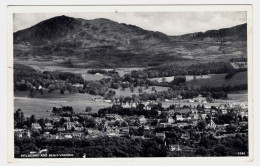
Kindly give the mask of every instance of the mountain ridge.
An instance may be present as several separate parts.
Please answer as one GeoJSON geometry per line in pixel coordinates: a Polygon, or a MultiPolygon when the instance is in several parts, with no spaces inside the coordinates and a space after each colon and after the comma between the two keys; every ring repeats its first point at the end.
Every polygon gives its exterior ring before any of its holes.
{"type": "Polygon", "coordinates": [[[98,66],[109,67],[113,67],[118,65],[123,66],[141,66],[158,65],[175,61],[184,60],[216,60],[237,57],[246,57],[246,37],[247,35],[246,24],[239,25],[229,28],[225,28],[218,30],[211,30],[204,32],[200,32],[176,36],[169,36],[163,33],[156,31],[148,31],[137,26],[118,22],[104,18],[99,18],[91,20],[87,20],[80,18],[75,18],[62,15],[42,21],[35,25],[23,30],[18,31],[14,33],[14,57],[19,58],[31,56],[40,59],[52,57],[57,57],[66,61],[70,58],[73,62],[81,67],[98,66]],[[224,40],[225,45],[222,44],[224,40]]]}

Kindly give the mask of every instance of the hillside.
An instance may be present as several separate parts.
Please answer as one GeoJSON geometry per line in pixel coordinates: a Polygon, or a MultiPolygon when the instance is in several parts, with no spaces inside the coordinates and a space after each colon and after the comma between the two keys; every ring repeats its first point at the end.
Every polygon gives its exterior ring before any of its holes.
{"type": "Polygon", "coordinates": [[[57,65],[69,65],[71,67],[102,67],[106,68],[121,67],[132,67],[158,65],[165,63],[181,60],[223,60],[236,57],[246,57],[246,24],[219,30],[213,30],[198,33],[179,36],[169,36],[160,32],[148,31],[133,25],[121,24],[111,20],[102,18],[91,20],[86,20],[78,18],[74,18],[65,16],[58,16],[41,22],[31,27],[14,33],[14,56],[16,60],[22,61],[26,60],[41,62],[51,61],[57,65]],[[201,39],[199,41],[194,39],[194,37],[201,39]]]}

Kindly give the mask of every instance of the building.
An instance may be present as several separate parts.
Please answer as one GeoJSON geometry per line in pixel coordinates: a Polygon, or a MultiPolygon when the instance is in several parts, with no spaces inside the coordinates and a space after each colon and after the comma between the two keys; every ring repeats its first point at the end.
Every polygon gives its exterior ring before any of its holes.
{"type": "Polygon", "coordinates": [[[141,124],[143,124],[147,122],[146,118],[142,115],[138,118],[138,119],[141,124]]]}
{"type": "Polygon", "coordinates": [[[180,115],[176,115],[176,121],[184,121],[186,119],[184,118],[183,117],[181,113],[180,115]]]}
{"type": "Polygon", "coordinates": [[[213,120],[212,121],[212,116],[210,122],[207,126],[210,130],[211,129],[215,130],[217,126],[213,120]]]}
{"type": "Polygon", "coordinates": [[[174,123],[174,119],[172,117],[168,117],[167,120],[168,123],[174,123]]]}
{"type": "Polygon", "coordinates": [[[163,140],[166,138],[165,133],[156,133],[156,137],[157,137],[163,140]]]}
{"type": "Polygon", "coordinates": [[[41,130],[42,128],[39,123],[32,123],[31,127],[32,129],[41,130]]]}
{"type": "Polygon", "coordinates": [[[169,151],[173,151],[171,152],[178,151],[182,151],[179,145],[180,144],[175,144],[173,145],[169,145],[169,151]]]}
{"type": "Polygon", "coordinates": [[[52,130],[53,128],[53,124],[48,122],[49,123],[45,123],[45,125],[44,129],[47,130],[52,130]]]}
{"type": "Polygon", "coordinates": [[[68,130],[72,130],[73,129],[75,125],[74,126],[74,122],[66,122],[66,129],[68,130]]]}
{"type": "Polygon", "coordinates": [[[21,138],[26,138],[26,137],[30,138],[31,136],[30,130],[24,129],[14,129],[14,135],[21,138]]]}

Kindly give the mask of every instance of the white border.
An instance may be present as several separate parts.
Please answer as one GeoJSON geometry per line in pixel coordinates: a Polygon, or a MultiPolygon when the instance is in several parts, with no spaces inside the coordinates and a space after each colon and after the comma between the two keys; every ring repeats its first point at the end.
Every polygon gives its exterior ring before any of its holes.
{"type": "Polygon", "coordinates": [[[198,162],[210,162],[214,161],[219,162],[228,162],[253,161],[253,125],[252,98],[253,93],[252,84],[253,86],[252,78],[253,80],[252,73],[253,66],[252,55],[252,6],[244,5],[233,6],[230,5],[226,6],[222,5],[208,6],[204,5],[188,6],[168,6],[162,6],[72,6],[43,6],[39,7],[33,6],[25,7],[9,6],[8,9],[8,77],[8,134],[8,156],[9,162],[16,163],[46,162],[51,163],[57,162],[76,163],[85,163],[86,161],[94,163],[104,162],[108,164],[112,164],[115,162],[123,163],[127,162],[130,163],[134,162],[143,163],[150,162],[159,164],[163,161],[164,162],[189,162],[193,161],[198,162]],[[13,159],[13,111],[9,111],[13,109],[13,90],[12,83],[13,85],[12,69],[13,61],[12,56],[13,52],[12,47],[12,35],[13,31],[12,22],[12,13],[40,13],[49,12],[53,13],[72,12],[115,12],[113,11],[122,12],[160,12],[183,11],[203,11],[248,11],[248,70],[249,74],[248,76],[249,86],[249,111],[249,124],[250,130],[249,135],[250,139],[249,144],[249,157],[219,157],[199,158],[201,157],[187,158],[184,157],[180,158],[128,158],[120,159],[116,158],[102,159],[13,159]]]}

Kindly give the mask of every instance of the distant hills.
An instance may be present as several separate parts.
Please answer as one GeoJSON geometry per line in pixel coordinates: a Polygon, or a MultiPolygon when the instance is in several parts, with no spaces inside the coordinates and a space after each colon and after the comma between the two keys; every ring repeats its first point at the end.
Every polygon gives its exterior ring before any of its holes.
{"type": "Polygon", "coordinates": [[[102,18],[91,20],[86,20],[78,18],[74,18],[65,16],[58,16],[43,21],[31,27],[14,33],[14,58],[22,61],[27,58],[35,58],[37,62],[43,60],[45,61],[58,60],[57,65],[66,65],[68,61],[77,67],[130,67],[158,65],[174,61],[199,60],[216,60],[237,57],[246,57],[247,24],[238,25],[234,27],[217,30],[212,30],[178,36],[169,36],[163,33],[145,30],[133,25],[121,24],[111,20],[102,18]]]}

